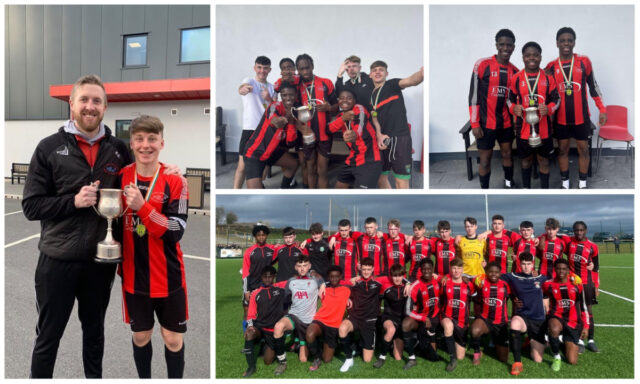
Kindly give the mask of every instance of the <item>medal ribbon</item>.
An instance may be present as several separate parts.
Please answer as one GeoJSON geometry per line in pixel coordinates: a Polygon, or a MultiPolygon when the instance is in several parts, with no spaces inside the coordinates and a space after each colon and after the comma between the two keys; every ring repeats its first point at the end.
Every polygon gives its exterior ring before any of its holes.
{"type": "Polygon", "coordinates": [[[539,69],[533,88],[530,85],[529,78],[525,71],[526,82],[525,80],[525,82],[529,91],[529,105],[534,105],[530,102],[535,99],[535,94],[540,76],[540,71],[539,69]]]}
{"type": "MultiPolygon", "coordinates": [[[[157,168],[157,169],[149,187],[149,188],[144,198],[146,202],[148,202],[151,196],[152,192],[156,185],[157,180],[158,180],[160,168],[161,168],[159,164],[157,168]]],[[[137,170],[134,174],[134,183],[137,188],[137,170]]]]}
{"type": "Polygon", "coordinates": [[[314,90],[315,84],[315,74],[312,79],[310,89],[311,87],[311,91],[309,91],[309,87],[307,86],[305,86],[305,91],[307,95],[308,103],[308,104],[311,110],[312,100],[312,95],[314,90]]]}
{"type": "Polygon", "coordinates": [[[566,88],[567,90],[571,88],[571,83],[570,79],[572,79],[572,73],[574,66],[574,61],[575,55],[572,55],[572,59],[571,60],[569,76],[566,75],[561,60],[560,62],[560,58],[558,58],[559,67],[565,81],[566,88]]]}
{"type": "Polygon", "coordinates": [[[370,97],[370,101],[372,105],[373,110],[372,115],[373,117],[377,117],[377,111],[378,105],[377,107],[379,97],[382,90],[386,82],[386,80],[379,89],[374,104],[373,97],[373,91],[370,97]]]}

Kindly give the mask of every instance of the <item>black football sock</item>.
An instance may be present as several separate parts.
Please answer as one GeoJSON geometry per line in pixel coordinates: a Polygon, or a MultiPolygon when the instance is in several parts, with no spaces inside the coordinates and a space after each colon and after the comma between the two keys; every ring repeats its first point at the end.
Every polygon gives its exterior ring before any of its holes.
{"type": "Polygon", "coordinates": [[[560,352],[560,342],[558,337],[552,337],[550,334],[549,336],[549,342],[551,350],[554,356],[559,354],[560,352]]]}
{"type": "Polygon", "coordinates": [[[513,179],[513,166],[508,166],[510,167],[503,166],[504,173],[505,177],[504,175],[505,180],[512,181],[513,179]]]}
{"type": "Polygon", "coordinates": [[[255,368],[256,361],[254,353],[254,341],[252,340],[245,340],[245,342],[243,352],[245,355],[246,360],[248,364],[248,368],[251,369],[251,368],[255,368]]]}
{"type": "Polygon", "coordinates": [[[519,331],[512,330],[510,331],[511,335],[511,338],[510,343],[512,350],[512,351],[514,358],[514,362],[521,362],[521,355],[522,341],[521,332],[519,331]]]}
{"type": "Polygon", "coordinates": [[[392,347],[393,340],[388,342],[387,341],[383,339],[382,342],[380,355],[386,357],[387,353],[388,354],[392,347]]]}
{"type": "Polygon", "coordinates": [[[540,172],[539,174],[540,176],[541,188],[544,189],[549,189],[549,173],[544,173],[540,172]]]}
{"type": "Polygon", "coordinates": [[[404,346],[409,356],[411,356],[415,355],[416,333],[415,331],[409,331],[403,333],[404,346]]]}
{"type": "Polygon", "coordinates": [[[353,351],[351,345],[351,339],[348,334],[346,337],[339,337],[340,344],[342,345],[346,360],[353,357],[353,351]]]}
{"type": "Polygon", "coordinates": [[[455,341],[453,336],[445,336],[446,346],[447,344],[447,350],[452,360],[456,359],[456,354],[455,341]]]}
{"type": "Polygon", "coordinates": [[[586,173],[579,172],[579,179],[583,181],[586,181],[588,177],[588,174],[586,173]]]}
{"type": "Polygon", "coordinates": [[[290,189],[292,180],[293,180],[293,177],[287,177],[283,175],[280,188],[283,189],[290,189]]]}
{"type": "Polygon", "coordinates": [[[566,171],[562,171],[560,172],[561,176],[561,180],[569,180],[570,176],[570,174],[568,170],[566,171]]]}
{"type": "Polygon", "coordinates": [[[530,189],[531,187],[531,178],[532,170],[531,168],[527,168],[527,169],[524,168],[520,171],[522,172],[522,176],[523,188],[527,188],[530,189]]]}
{"type": "Polygon", "coordinates": [[[482,189],[487,189],[489,188],[489,184],[490,178],[491,173],[490,172],[483,176],[481,175],[479,175],[480,184],[482,189]]]}
{"type": "Polygon", "coordinates": [[[481,337],[477,337],[477,338],[472,337],[471,340],[471,346],[474,351],[474,353],[479,353],[481,350],[481,345],[480,347],[481,341],[481,337]]]}
{"type": "Polygon", "coordinates": [[[180,350],[175,352],[170,350],[165,346],[165,358],[167,366],[168,378],[182,378],[183,376],[185,363],[184,354],[185,350],[185,346],[184,341],[180,350]]]}
{"type": "Polygon", "coordinates": [[[594,330],[595,326],[593,318],[593,314],[590,313],[589,316],[589,320],[590,326],[588,332],[588,338],[589,340],[593,340],[594,338],[594,330]]]}
{"type": "Polygon", "coordinates": [[[286,361],[285,344],[285,335],[284,335],[279,338],[274,338],[274,346],[277,359],[281,362],[286,361]]]}
{"type": "Polygon", "coordinates": [[[152,348],[152,344],[150,340],[146,345],[141,347],[136,345],[132,340],[134,360],[138,372],[139,378],[151,378],[151,364],[153,352],[152,348]]]}
{"type": "Polygon", "coordinates": [[[316,336],[316,339],[312,342],[307,343],[309,349],[309,353],[311,357],[317,357],[318,351],[318,339],[316,336]]]}

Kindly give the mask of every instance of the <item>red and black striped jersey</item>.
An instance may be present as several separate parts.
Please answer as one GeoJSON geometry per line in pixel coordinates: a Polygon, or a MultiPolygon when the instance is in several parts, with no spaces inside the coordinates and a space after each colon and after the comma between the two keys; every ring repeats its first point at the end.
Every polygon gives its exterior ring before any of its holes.
{"type": "Polygon", "coordinates": [[[539,274],[544,275],[552,279],[555,278],[555,273],[554,264],[555,260],[561,258],[567,243],[563,238],[558,236],[553,240],[548,239],[547,235],[545,233],[539,237],[539,243],[536,254],[536,257],[540,259],[538,270],[539,274]]]}
{"type": "MultiPolygon", "coordinates": [[[[274,84],[274,91],[276,92],[280,92],[281,87],[284,81],[282,77],[281,76],[274,84]]],[[[300,82],[300,78],[298,75],[294,75],[293,78],[293,82],[291,82],[289,83],[297,87],[298,86],[300,82]]]]}
{"type": "Polygon", "coordinates": [[[283,144],[287,146],[294,146],[297,136],[297,131],[294,123],[290,122],[282,128],[276,128],[272,123],[273,117],[286,117],[287,112],[282,102],[272,102],[266,109],[264,114],[257,127],[245,145],[244,151],[243,155],[248,158],[264,161],[268,160],[276,149],[283,144]]]}
{"type": "Polygon", "coordinates": [[[267,287],[261,286],[251,292],[247,316],[247,326],[254,326],[261,329],[272,330],[278,321],[287,314],[287,296],[283,287],[272,285],[267,287]]]}
{"type": "Polygon", "coordinates": [[[508,128],[512,126],[510,114],[506,106],[511,78],[518,72],[518,68],[509,62],[506,66],[499,63],[495,55],[490,57],[480,59],[476,62],[472,73],[469,97],[469,104],[470,122],[472,128],[485,127],[488,129],[497,129],[508,128]]]}
{"type": "Polygon", "coordinates": [[[431,257],[431,242],[429,238],[425,237],[419,240],[413,237],[408,249],[409,255],[411,261],[408,278],[412,282],[418,280],[422,275],[419,264],[422,259],[431,257]]]}
{"type": "Polygon", "coordinates": [[[451,319],[458,327],[463,328],[467,327],[469,323],[469,310],[471,299],[475,292],[475,288],[472,282],[466,282],[455,283],[450,276],[446,283],[441,286],[441,296],[440,300],[441,304],[441,316],[451,319]]]}
{"type": "MultiPolygon", "coordinates": [[[[549,110],[547,115],[540,118],[537,128],[538,133],[543,140],[551,136],[551,117],[558,108],[560,101],[555,81],[553,77],[546,74],[541,68],[536,74],[529,74],[523,69],[514,76],[511,81],[509,95],[509,99],[507,103],[509,110],[512,114],[515,107],[518,104],[522,105],[523,109],[522,113],[525,117],[525,109],[531,106],[531,101],[536,106],[546,104],[549,110]],[[527,81],[534,93],[534,97],[530,98],[527,81]],[[539,78],[537,86],[534,85],[539,74],[539,78]]],[[[517,117],[516,126],[521,127],[519,137],[524,140],[528,139],[531,133],[531,126],[522,117],[517,117]]]]}
{"type": "Polygon", "coordinates": [[[374,261],[374,270],[373,274],[377,276],[380,275],[384,275],[388,273],[388,266],[386,253],[385,242],[383,239],[376,236],[371,237],[365,233],[357,236],[358,232],[354,232],[352,237],[355,237],[359,255],[361,260],[367,258],[372,258],[374,261]]]}
{"type": "Polygon", "coordinates": [[[568,79],[571,71],[571,60],[562,61],[560,66],[558,58],[548,63],[545,70],[553,74],[558,87],[558,92],[561,99],[561,103],[556,116],[558,124],[565,125],[580,125],[589,120],[589,112],[586,88],[588,86],[590,95],[601,113],[605,113],[606,109],[602,101],[602,94],[596,81],[594,75],[591,62],[587,56],[573,54],[573,69],[571,75],[571,79],[568,79]],[[565,79],[565,75],[570,83],[569,85],[565,79]],[[569,96],[566,91],[570,91],[569,96]]]}
{"type": "Polygon", "coordinates": [[[382,133],[392,137],[399,136],[406,136],[410,135],[410,131],[407,118],[407,114],[401,87],[399,83],[401,79],[395,78],[384,82],[382,86],[373,90],[370,96],[370,111],[376,111],[378,120],[380,124],[382,133]]]}
{"type": "Polygon", "coordinates": [[[296,276],[295,265],[299,256],[303,254],[303,251],[295,244],[289,245],[284,244],[276,246],[274,262],[278,263],[276,282],[285,281],[292,277],[296,276]]]}
{"type": "MultiPolygon", "coordinates": [[[[188,193],[186,179],[178,175],[164,175],[165,166],[161,163],[154,188],[149,192],[153,177],[137,176],[137,186],[144,195],[152,193],[142,207],[137,211],[127,210],[124,217],[122,275],[125,292],[147,295],[153,298],[167,297],[170,293],[182,288],[186,290],[185,270],[179,241],[183,236],[188,215],[188,193]]],[[[121,187],[134,183],[136,168],[135,163],[121,169],[121,187]]],[[[126,201],[123,195],[123,204],[126,210],[126,201]]]]}
{"type": "Polygon", "coordinates": [[[450,262],[456,257],[455,237],[445,241],[439,237],[432,237],[430,241],[431,250],[435,257],[434,264],[434,272],[440,276],[443,276],[449,273],[450,266],[450,262]]]}
{"type": "Polygon", "coordinates": [[[243,292],[249,292],[259,287],[261,283],[261,274],[264,267],[271,265],[276,256],[275,251],[275,246],[270,244],[266,244],[262,246],[254,244],[245,251],[244,255],[242,272],[243,284],[243,292]]]}
{"type": "Polygon", "coordinates": [[[348,280],[358,275],[358,270],[357,265],[360,260],[356,243],[353,237],[349,237],[345,239],[338,236],[335,241],[333,253],[333,264],[342,267],[344,274],[344,279],[348,280]]]}
{"type": "Polygon", "coordinates": [[[481,287],[478,288],[482,304],[480,316],[487,320],[491,324],[501,325],[508,323],[507,306],[508,308],[507,301],[511,294],[511,290],[509,284],[503,280],[499,280],[495,284],[490,282],[488,278],[485,278],[481,287]]]}
{"type": "MultiPolygon", "coordinates": [[[[298,99],[302,105],[309,105],[309,99],[316,99],[321,100],[325,103],[336,104],[337,100],[333,83],[328,79],[314,76],[311,82],[300,81],[298,88],[299,95],[298,99]]],[[[330,136],[328,129],[328,125],[330,116],[330,112],[322,112],[316,110],[313,117],[308,123],[319,141],[325,141],[329,140],[330,136]]]]}
{"type": "Polygon", "coordinates": [[[397,319],[402,319],[404,316],[404,312],[406,304],[407,298],[404,294],[404,284],[398,285],[394,285],[391,277],[386,276],[375,277],[382,285],[381,291],[382,291],[383,308],[383,313],[391,316],[397,319]]]}
{"type": "Polygon", "coordinates": [[[599,279],[598,275],[599,265],[599,259],[598,246],[594,243],[587,239],[580,241],[576,237],[571,237],[571,242],[565,250],[569,264],[570,270],[581,278],[583,284],[594,283],[596,287],[599,287],[599,279]],[[593,271],[589,271],[587,268],[592,261],[594,265],[593,271]]]}
{"type": "Polygon", "coordinates": [[[432,319],[439,315],[440,311],[440,298],[441,292],[440,277],[436,278],[432,278],[428,283],[421,279],[417,280],[411,285],[410,294],[406,306],[406,316],[409,316],[414,319],[423,322],[428,318],[432,319]]]}
{"type": "Polygon", "coordinates": [[[485,259],[489,262],[498,262],[501,267],[501,274],[507,273],[508,255],[509,247],[513,247],[513,244],[521,237],[518,233],[506,230],[503,230],[501,237],[497,237],[493,232],[488,235],[486,241],[487,242],[485,259]]]}
{"type": "Polygon", "coordinates": [[[544,296],[549,298],[549,310],[548,315],[562,319],[570,328],[575,329],[584,323],[588,329],[588,316],[582,316],[583,313],[586,314],[586,304],[583,295],[583,286],[574,284],[568,281],[564,283],[553,281],[547,281],[543,283],[543,292],[544,296]]]}
{"type": "Polygon", "coordinates": [[[404,237],[399,237],[395,239],[392,239],[388,237],[385,241],[385,246],[387,258],[387,264],[390,272],[391,266],[395,264],[399,264],[404,267],[408,260],[408,250],[406,246],[404,237]]]}
{"type": "Polygon", "coordinates": [[[352,110],[355,116],[354,120],[349,122],[342,121],[342,116],[344,112],[340,112],[335,120],[329,124],[329,130],[333,133],[340,131],[344,132],[348,130],[352,130],[357,133],[355,141],[346,143],[350,150],[349,156],[345,159],[345,164],[351,166],[359,166],[381,160],[380,152],[377,144],[376,133],[370,119],[369,112],[361,105],[355,105],[352,110]]]}
{"type": "Polygon", "coordinates": [[[521,237],[514,243],[512,249],[513,253],[516,257],[512,264],[512,272],[518,273],[522,273],[522,269],[520,263],[520,254],[524,252],[528,252],[535,257],[536,253],[535,239],[534,238],[527,240],[521,237]]]}

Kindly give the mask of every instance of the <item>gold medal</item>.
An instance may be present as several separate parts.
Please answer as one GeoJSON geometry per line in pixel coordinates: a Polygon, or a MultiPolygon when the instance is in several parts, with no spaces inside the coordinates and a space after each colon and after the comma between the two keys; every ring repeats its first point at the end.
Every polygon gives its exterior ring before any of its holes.
{"type": "Polygon", "coordinates": [[[371,112],[372,117],[377,117],[377,111],[372,111],[372,114],[371,112]]]}
{"type": "Polygon", "coordinates": [[[535,106],[535,100],[531,99],[529,101],[529,105],[531,106],[535,106]]]}
{"type": "Polygon", "coordinates": [[[569,96],[573,95],[572,94],[572,90],[568,89],[566,91],[566,95],[569,96]]]}
{"type": "Polygon", "coordinates": [[[139,237],[143,237],[146,233],[146,227],[142,224],[138,224],[136,227],[136,232],[139,237]]]}

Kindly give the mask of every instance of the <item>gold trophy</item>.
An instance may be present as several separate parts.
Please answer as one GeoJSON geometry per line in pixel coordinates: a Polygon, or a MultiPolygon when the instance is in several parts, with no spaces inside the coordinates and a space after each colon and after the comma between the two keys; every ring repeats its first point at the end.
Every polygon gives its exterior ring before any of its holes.
{"type": "Polygon", "coordinates": [[[540,146],[542,143],[541,139],[535,129],[540,120],[538,113],[537,114],[538,109],[535,105],[530,107],[525,108],[526,115],[525,120],[530,125],[531,129],[531,133],[528,139],[528,144],[533,148],[540,146]]]}
{"type": "Polygon", "coordinates": [[[119,189],[99,189],[100,197],[98,204],[98,208],[93,207],[99,215],[107,219],[108,226],[107,229],[107,234],[104,240],[98,243],[97,248],[97,254],[93,261],[100,263],[118,263],[122,261],[121,244],[114,240],[112,234],[112,220],[121,216],[124,214],[123,208],[122,197],[123,190],[119,189]]]}

